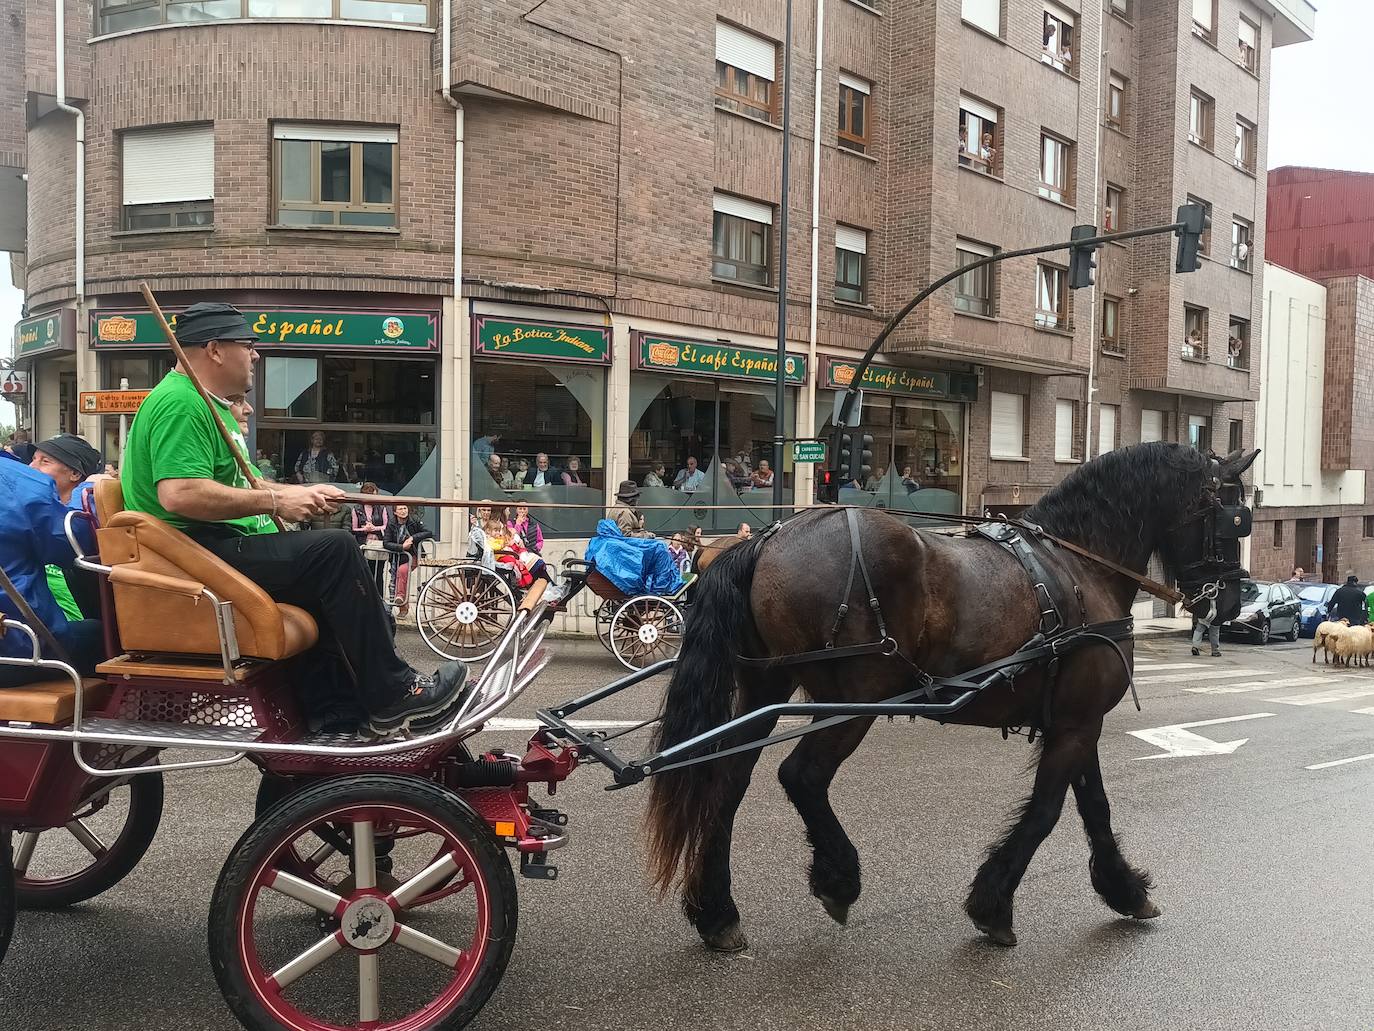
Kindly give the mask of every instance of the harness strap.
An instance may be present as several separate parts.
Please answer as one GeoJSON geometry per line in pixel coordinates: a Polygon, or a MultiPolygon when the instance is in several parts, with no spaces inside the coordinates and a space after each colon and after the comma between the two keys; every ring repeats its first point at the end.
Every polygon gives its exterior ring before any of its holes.
{"type": "Polygon", "coordinates": [[[848,600],[853,588],[856,568],[861,573],[866,591],[869,608],[874,612],[878,624],[879,640],[871,650],[880,650],[887,645],[888,635],[883,616],[864,557],[855,508],[845,509],[851,545],[851,562],[846,586],[831,629],[828,650],[834,651],[833,642],[849,610],[848,600]]]}
{"type": "Polygon", "coordinates": [[[1159,583],[1145,575],[1137,573],[1123,566],[1046,531],[1038,525],[1021,520],[1015,520],[1016,525],[1023,527],[1037,536],[1048,540],[1080,556],[1107,568],[1136,582],[1148,593],[1172,604],[1179,604],[1189,600],[1182,592],[1159,583]]]}

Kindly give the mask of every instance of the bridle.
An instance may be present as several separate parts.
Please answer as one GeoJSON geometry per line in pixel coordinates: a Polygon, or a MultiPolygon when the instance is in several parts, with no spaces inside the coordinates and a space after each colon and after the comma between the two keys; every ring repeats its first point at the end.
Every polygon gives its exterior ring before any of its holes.
{"type": "Polygon", "coordinates": [[[1199,559],[1180,568],[1178,579],[1184,607],[1189,608],[1205,600],[1214,600],[1228,582],[1240,580],[1248,574],[1240,564],[1239,541],[1251,533],[1252,513],[1246,503],[1245,486],[1239,479],[1223,480],[1220,461],[1214,456],[1209,458],[1204,487],[1197,507],[1189,512],[1171,531],[1194,531],[1200,538],[1199,559]]]}

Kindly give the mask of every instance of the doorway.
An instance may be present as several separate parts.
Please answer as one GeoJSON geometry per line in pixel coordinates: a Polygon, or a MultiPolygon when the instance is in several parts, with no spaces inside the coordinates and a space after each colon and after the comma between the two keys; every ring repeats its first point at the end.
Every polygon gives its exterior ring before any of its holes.
{"type": "Polygon", "coordinates": [[[1340,573],[1339,558],[1340,522],[1339,518],[1324,518],[1322,522],[1322,561],[1321,566],[1323,582],[1342,584],[1343,578],[1340,573]]]}
{"type": "Polygon", "coordinates": [[[1293,559],[1293,566],[1302,568],[1314,576],[1322,576],[1316,557],[1316,519],[1297,519],[1295,529],[1293,559]]]}

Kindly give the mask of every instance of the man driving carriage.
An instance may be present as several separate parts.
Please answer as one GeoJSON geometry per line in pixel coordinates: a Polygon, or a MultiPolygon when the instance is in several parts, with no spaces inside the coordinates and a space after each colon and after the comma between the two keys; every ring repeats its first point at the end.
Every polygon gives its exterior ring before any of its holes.
{"type": "Polygon", "coordinates": [[[177,334],[190,364],[213,399],[213,413],[180,367],[167,374],[143,402],[130,430],[121,475],[125,507],[161,518],[258,583],[274,599],[304,608],[320,621],[322,631],[342,653],[354,675],[338,687],[366,713],[371,730],[379,734],[439,723],[459,704],[467,681],[467,666],[457,661],[445,663],[431,676],[417,672],[397,653],[389,628],[391,624],[371,573],[351,534],[340,529],[277,533],[273,518],[306,523],[337,510],[343,492],[331,484],[272,484],[252,490],[211,419],[232,427],[233,416],[225,397],[250,391],[257,359],[256,337],[242,314],[227,303],[194,304],[178,319],[177,334]]]}

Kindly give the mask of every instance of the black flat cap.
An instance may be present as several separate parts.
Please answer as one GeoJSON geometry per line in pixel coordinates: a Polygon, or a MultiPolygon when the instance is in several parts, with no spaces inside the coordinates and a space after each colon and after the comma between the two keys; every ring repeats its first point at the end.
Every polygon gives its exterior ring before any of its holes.
{"type": "Polygon", "coordinates": [[[74,434],[60,434],[35,445],[36,450],[42,452],[85,477],[93,474],[103,469],[104,463],[100,453],[84,439],[74,434]]]}
{"type": "Polygon", "coordinates": [[[255,341],[260,338],[251,330],[244,314],[232,305],[215,302],[199,302],[191,306],[178,316],[175,330],[178,341],[184,345],[195,345],[202,346],[213,340],[255,341]]]}

